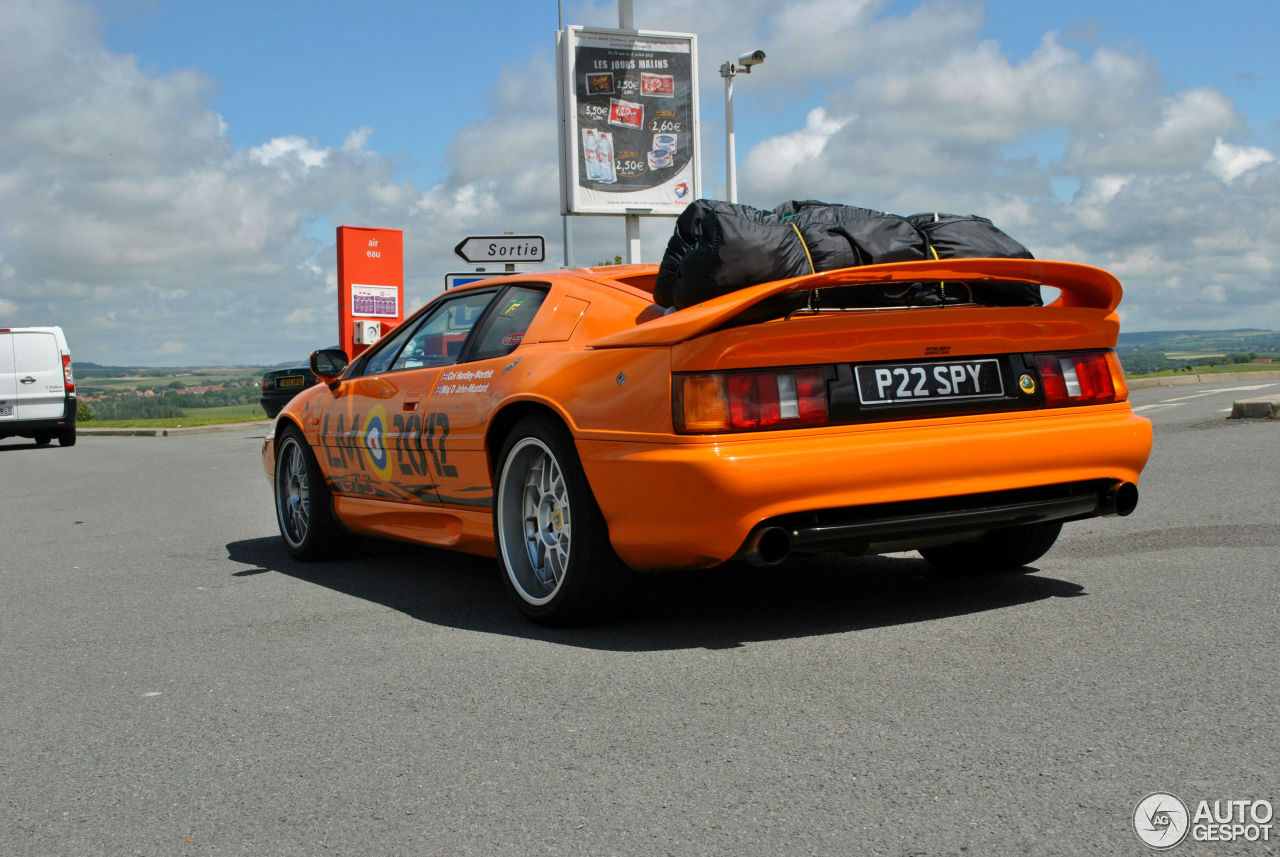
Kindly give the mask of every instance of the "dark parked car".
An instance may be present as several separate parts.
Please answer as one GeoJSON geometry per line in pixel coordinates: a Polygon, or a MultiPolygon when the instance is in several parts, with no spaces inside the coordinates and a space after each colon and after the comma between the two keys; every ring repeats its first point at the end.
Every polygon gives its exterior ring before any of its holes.
{"type": "Polygon", "coordinates": [[[317,379],[310,369],[308,359],[292,367],[268,371],[263,375],[261,404],[268,416],[274,418],[294,396],[316,383],[317,379]]]}

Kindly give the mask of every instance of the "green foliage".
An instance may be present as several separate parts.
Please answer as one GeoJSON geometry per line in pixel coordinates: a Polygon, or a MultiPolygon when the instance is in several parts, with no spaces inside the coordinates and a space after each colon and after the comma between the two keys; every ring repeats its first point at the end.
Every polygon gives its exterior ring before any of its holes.
{"type": "Polygon", "coordinates": [[[260,403],[253,404],[246,404],[190,408],[183,408],[184,416],[188,418],[236,418],[248,421],[268,419],[260,403]]]}
{"type": "Polygon", "coordinates": [[[116,398],[95,402],[89,405],[97,419],[106,420],[126,420],[176,418],[183,416],[182,409],[169,401],[167,397],[163,398],[121,396],[116,398]]]}
{"type": "MultiPolygon", "coordinates": [[[[95,422],[94,427],[109,428],[187,428],[210,425],[218,425],[236,423],[248,421],[245,417],[236,415],[218,415],[214,416],[204,416],[171,418],[104,420],[95,422]]],[[[257,419],[266,419],[264,415],[257,419]]]]}
{"type": "Polygon", "coordinates": [[[77,400],[77,423],[95,420],[95,415],[87,403],[82,400],[77,400]]]}
{"type": "Polygon", "coordinates": [[[1171,374],[1180,372],[1195,373],[1276,368],[1266,363],[1255,363],[1260,358],[1280,361],[1280,332],[1259,330],[1226,330],[1222,331],[1152,331],[1120,334],[1117,351],[1127,375],[1171,374]]]}
{"type": "Polygon", "coordinates": [[[1152,373],[1177,368],[1177,364],[1173,361],[1169,360],[1162,351],[1154,351],[1142,349],[1119,349],[1117,353],[1127,376],[1130,375],[1152,373]]]}
{"type": "Polygon", "coordinates": [[[1169,331],[1121,332],[1119,338],[1119,348],[1171,352],[1185,352],[1189,354],[1219,355],[1251,351],[1257,354],[1274,355],[1280,352],[1280,332],[1263,330],[1223,330],[1219,331],[1169,331]]]}

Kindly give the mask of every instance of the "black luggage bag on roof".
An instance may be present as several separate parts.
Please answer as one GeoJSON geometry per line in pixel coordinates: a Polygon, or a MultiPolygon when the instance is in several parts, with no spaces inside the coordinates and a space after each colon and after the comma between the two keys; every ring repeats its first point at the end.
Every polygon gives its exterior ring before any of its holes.
{"type": "MultiPolygon", "coordinates": [[[[864,208],[811,201],[791,201],[770,212],[748,206],[712,200],[695,200],[679,217],[660,266],[654,290],[655,303],[681,308],[751,285],[840,268],[897,261],[914,261],[926,258],[924,240],[914,226],[903,218],[864,208]]],[[[855,305],[881,305],[890,299],[863,288],[855,305]]]]}
{"type": "MultiPolygon", "coordinates": [[[[1026,248],[995,227],[990,220],[976,216],[921,214],[906,218],[869,209],[810,200],[785,202],[770,212],[739,204],[701,199],[691,203],[679,217],[660,266],[654,289],[655,303],[681,308],[756,284],[853,266],[937,258],[990,257],[1033,258],[1026,248]]],[[[958,288],[929,283],[839,288],[822,292],[822,304],[852,307],[935,305],[972,299],[988,305],[1040,305],[1039,287],[1031,284],[981,282],[958,288]]]]}
{"type": "Polygon", "coordinates": [[[810,273],[803,242],[794,229],[775,214],[748,206],[715,200],[699,199],[690,204],[679,217],[660,266],[654,290],[654,301],[660,305],[683,308],[708,299],[757,284],[810,273]]]}
{"type": "Polygon", "coordinates": [[[813,268],[802,273],[822,272],[847,267],[902,261],[918,261],[926,258],[923,238],[913,224],[899,216],[860,207],[806,200],[785,202],[773,210],[784,222],[795,223],[807,245],[813,268]]]}
{"type": "MultiPolygon", "coordinates": [[[[786,202],[775,208],[774,212],[796,224],[809,248],[814,272],[866,265],[923,260],[927,258],[924,238],[911,222],[897,215],[860,207],[806,200],[786,202]]],[[[945,300],[942,289],[934,283],[908,283],[902,284],[852,287],[824,290],[816,300],[823,305],[859,308],[937,305],[945,300]]]]}
{"type": "MultiPolygon", "coordinates": [[[[931,257],[940,259],[961,258],[1009,258],[1034,259],[1033,255],[1021,244],[996,227],[989,219],[975,215],[961,215],[934,213],[920,213],[905,218],[918,229],[928,243],[931,257]]],[[[976,303],[993,306],[1041,306],[1042,302],[1039,286],[1027,283],[990,281],[967,284],[976,303]]]]}

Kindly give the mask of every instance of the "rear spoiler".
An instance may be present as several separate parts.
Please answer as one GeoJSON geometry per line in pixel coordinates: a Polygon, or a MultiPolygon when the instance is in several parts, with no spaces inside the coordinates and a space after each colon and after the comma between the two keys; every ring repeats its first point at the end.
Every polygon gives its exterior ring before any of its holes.
{"type": "Polygon", "coordinates": [[[1021,259],[968,258],[880,264],[847,268],[752,286],[714,298],[624,331],[605,336],[590,343],[591,348],[673,345],[717,328],[749,308],[775,296],[836,287],[938,281],[978,282],[983,280],[1018,281],[1058,288],[1062,294],[1049,306],[1093,308],[1109,313],[1118,306],[1123,291],[1119,281],[1104,269],[1067,262],[1021,259]]]}

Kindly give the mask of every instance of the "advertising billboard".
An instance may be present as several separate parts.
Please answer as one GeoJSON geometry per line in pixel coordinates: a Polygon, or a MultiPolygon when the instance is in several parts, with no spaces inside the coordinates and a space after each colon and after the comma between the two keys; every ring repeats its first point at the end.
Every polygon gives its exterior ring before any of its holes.
{"type": "Polygon", "coordinates": [[[338,302],[339,316],[339,344],[352,360],[371,344],[357,342],[356,322],[377,321],[383,337],[404,319],[403,287],[403,230],[340,226],[337,230],[338,302]]]}
{"type": "Polygon", "coordinates": [[[700,194],[696,35],[670,32],[591,29],[576,26],[557,32],[560,122],[561,214],[629,214],[677,215],[700,194]]]}

